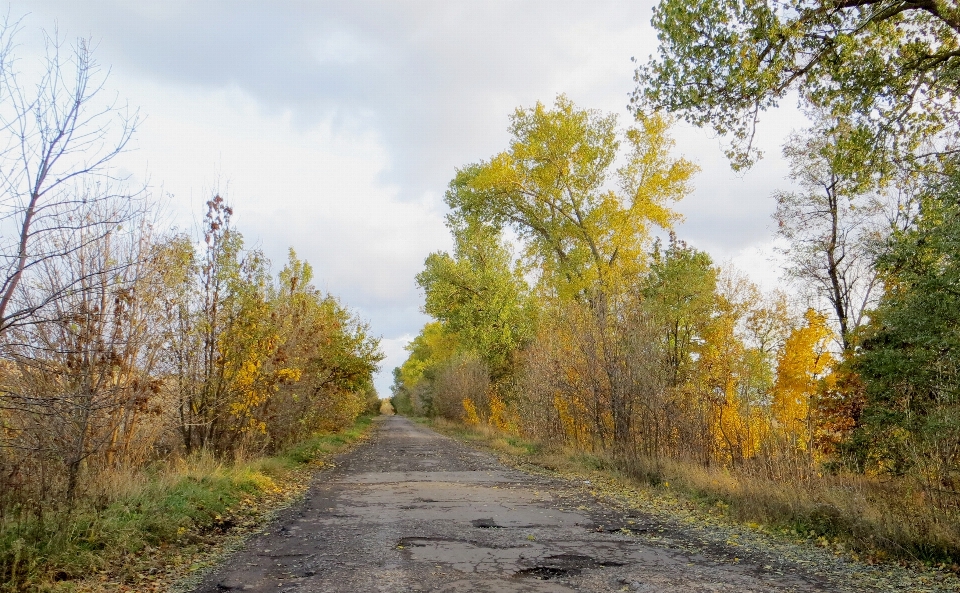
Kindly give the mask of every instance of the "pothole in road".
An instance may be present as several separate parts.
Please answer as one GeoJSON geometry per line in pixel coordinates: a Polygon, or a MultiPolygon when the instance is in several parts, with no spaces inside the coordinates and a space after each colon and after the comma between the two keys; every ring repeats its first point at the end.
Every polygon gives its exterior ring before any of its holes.
{"type": "Polygon", "coordinates": [[[540,566],[524,569],[515,572],[513,576],[524,578],[534,578],[538,580],[548,580],[565,576],[575,576],[581,573],[579,569],[568,569],[540,566]]]}
{"type": "Polygon", "coordinates": [[[497,524],[493,519],[488,519],[482,518],[471,521],[471,524],[475,527],[485,529],[502,529],[503,527],[497,524]]]}
{"type": "Polygon", "coordinates": [[[425,547],[432,544],[452,542],[457,542],[456,538],[434,537],[404,537],[399,540],[395,547],[401,549],[415,547],[425,547]]]}
{"type": "Polygon", "coordinates": [[[622,562],[598,560],[589,556],[573,554],[560,554],[546,557],[535,566],[516,571],[513,576],[524,578],[534,578],[540,580],[548,580],[562,577],[579,575],[584,569],[625,566],[622,562]]]}
{"type": "Polygon", "coordinates": [[[620,533],[636,535],[647,533],[649,530],[645,527],[640,527],[633,525],[614,526],[598,525],[589,525],[585,527],[588,531],[592,531],[600,533],[620,533]]]}
{"type": "Polygon", "coordinates": [[[581,568],[616,567],[623,566],[624,563],[615,561],[599,560],[586,555],[570,554],[549,555],[544,562],[553,565],[558,564],[562,566],[581,568]]]}

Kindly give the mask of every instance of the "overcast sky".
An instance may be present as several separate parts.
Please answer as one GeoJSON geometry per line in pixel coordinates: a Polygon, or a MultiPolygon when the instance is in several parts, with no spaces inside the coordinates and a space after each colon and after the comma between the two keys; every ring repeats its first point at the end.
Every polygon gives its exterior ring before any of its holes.
{"type": "MultiPolygon", "coordinates": [[[[617,113],[623,125],[629,124],[628,95],[633,88],[631,55],[643,60],[656,50],[657,37],[649,24],[653,2],[594,1],[392,1],[34,0],[11,2],[10,14],[24,19],[20,54],[28,60],[42,29],[57,29],[66,40],[87,36],[95,42],[97,59],[112,70],[107,89],[137,108],[146,117],[121,165],[136,180],[148,180],[154,191],[171,194],[171,222],[189,228],[202,216],[203,204],[218,189],[236,207],[236,225],[250,244],[261,247],[279,269],[290,246],[315,266],[318,286],[335,294],[370,322],[388,355],[376,384],[382,396],[388,396],[391,370],[406,357],[402,347],[426,321],[414,277],[429,252],[451,248],[444,224],[442,194],[456,167],[490,157],[508,146],[507,117],[516,107],[551,101],[563,92],[579,105],[617,113]]],[[[804,124],[795,110],[767,114],[760,126],[759,142],[768,157],[744,176],[731,172],[720,151],[720,140],[703,130],[676,128],[677,152],[700,164],[695,193],[678,207],[686,219],[678,228],[679,237],[712,254],[717,262],[731,262],[769,287],[776,277],[771,261],[773,192],[788,187],[779,148],[786,135],[804,124]]]]}

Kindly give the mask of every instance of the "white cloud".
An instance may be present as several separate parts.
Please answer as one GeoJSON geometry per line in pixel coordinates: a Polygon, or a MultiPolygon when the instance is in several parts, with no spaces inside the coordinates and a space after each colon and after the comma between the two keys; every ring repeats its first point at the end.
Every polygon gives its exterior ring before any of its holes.
{"type": "Polygon", "coordinates": [[[391,392],[390,387],[392,383],[392,369],[399,366],[405,361],[408,353],[404,348],[416,337],[412,334],[404,334],[398,337],[382,339],[380,344],[382,352],[385,354],[385,358],[381,365],[388,372],[381,372],[376,381],[377,390],[381,398],[385,398],[390,397],[391,392]]]}
{"type": "Polygon", "coordinates": [[[731,260],[735,268],[745,273],[750,279],[762,289],[766,291],[784,287],[783,266],[784,262],[782,253],[777,249],[781,249],[785,246],[782,239],[777,239],[769,242],[752,245],[743,249],[731,260]]]}
{"type": "MultiPolygon", "coordinates": [[[[428,252],[450,248],[450,239],[442,220],[445,207],[437,193],[423,193],[418,200],[400,201],[398,188],[381,180],[390,158],[375,132],[361,127],[335,129],[327,120],[306,129],[297,127],[290,113],[266,113],[254,99],[239,89],[213,90],[182,88],[165,89],[150,81],[125,81],[125,87],[148,99],[143,109],[151,114],[138,133],[139,150],[123,156],[129,167],[148,160],[152,171],[164,171],[163,190],[174,195],[172,206],[181,228],[202,217],[203,203],[219,190],[235,206],[235,222],[252,247],[259,245],[279,268],[291,246],[315,267],[317,286],[333,293],[372,322],[374,332],[393,334],[423,322],[417,308],[420,298],[414,278],[428,252]]],[[[382,389],[386,385],[395,361],[385,364],[377,385],[382,389]]]]}
{"type": "MultiPolygon", "coordinates": [[[[220,188],[237,207],[237,224],[251,243],[260,244],[278,266],[290,245],[315,266],[319,284],[367,317],[392,353],[377,381],[382,390],[404,353],[400,346],[425,322],[414,278],[428,252],[451,247],[443,225],[443,192],[456,167],[484,159],[506,147],[508,116],[516,107],[551,101],[563,91],[581,106],[617,112],[628,123],[626,105],[633,86],[631,55],[643,60],[656,49],[657,38],[648,23],[654,2],[577,1],[390,3],[366,0],[315,3],[234,1],[142,3],[113,0],[13,0],[13,15],[31,12],[24,33],[56,23],[66,37],[91,35],[98,44],[97,57],[115,72],[107,86],[149,116],[135,139],[141,150],[123,156],[123,166],[175,195],[173,211],[183,225],[199,218],[212,191],[220,188]]],[[[778,149],[787,132],[802,125],[802,118],[790,109],[768,114],[758,137],[769,158],[741,177],[731,172],[714,137],[683,125],[676,128],[677,150],[702,165],[694,194],[678,206],[687,219],[678,229],[680,236],[721,261],[732,258],[760,271],[749,253],[770,243],[771,193],[784,185],[786,170],[778,149]]]]}
{"type": "Polygon", "coordinates": [[[320,64],[355,65],[361,62],[368,61],[375,58],[378,52],[373,48],[374,42],[369,39],[362,40],[350,32],[346,31],[334,31],[332,34],[318,37],[306,43],[314,59],[320,64]]]}

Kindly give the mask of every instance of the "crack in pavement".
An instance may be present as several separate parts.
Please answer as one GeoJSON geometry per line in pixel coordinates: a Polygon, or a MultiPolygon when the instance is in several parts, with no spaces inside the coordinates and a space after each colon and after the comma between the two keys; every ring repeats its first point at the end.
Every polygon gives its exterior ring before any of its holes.
{"type": "Polygon", "coordinates": [[[275,528],[253,538],[217,571],[206,576],[194,593],[234,591],[307,593],[356,591],[529,592],[591,591],[702,592],[741,592],[832,591],[837,589],[802,569],[769,571],[769,559],[740,558],[703,547],[675,544],[686,537],[681,528],[661,525],[656,518],[611,508],[561,480],[531,475],[503,466],[490,454],[479,452],[399,416],[385,417],[368,443],[340,457],[334,469],[318,473],[304,501],[282,513],[275,528]]]}

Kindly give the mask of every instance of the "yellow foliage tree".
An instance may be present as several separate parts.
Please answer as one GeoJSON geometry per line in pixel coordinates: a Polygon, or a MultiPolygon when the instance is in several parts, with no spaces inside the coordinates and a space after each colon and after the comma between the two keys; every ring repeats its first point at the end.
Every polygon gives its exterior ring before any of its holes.
{"type": "Polygon", "coordinates": [[[551,293],[590,303],[599,311],[607,310],[612,299],[632,287],[644,258],[644,249],[653,227],[669,228],[679,217],[669,206],[689,193],[689,180],[698,168],[689,161],[672,157],[668,120],[658,115],[640,119],[639,127],[619,132],[615,115],[577,108],[567,97],[559,95],[552,109],[540,103],[529,109],[518,109],[511,119],[510,131],[513,137],[509,149],[485,161],[460,168],[446,195],[447,204],[458,214],[498,228],[510,226],[521,236],[528,261],[540,268],[551,293]],[[624,165],[614,169],[618,157],[624,165]],[[621,142],[629,148],[621,153],[621,142]]]}
{"type": "Polygon", "coordinates": [[[813,440],[816,428],[814,398],[836,361],[828,350],[828,345],[835,335],[827,323],[827,316],[809,308],[804,316],[805,324],[794,329],[787,338],[778,357],[776,377],[773,392],[772,412],[776,431],[793,450],[814,454],[813,440]]]}
{"type": "Polygon", "coordinates": [[[489,399],[490,411],[490,424],[501,430],[506,431],[510,429],[510,425],[505,402],[497,394],[492,394],[489,399]]]}

